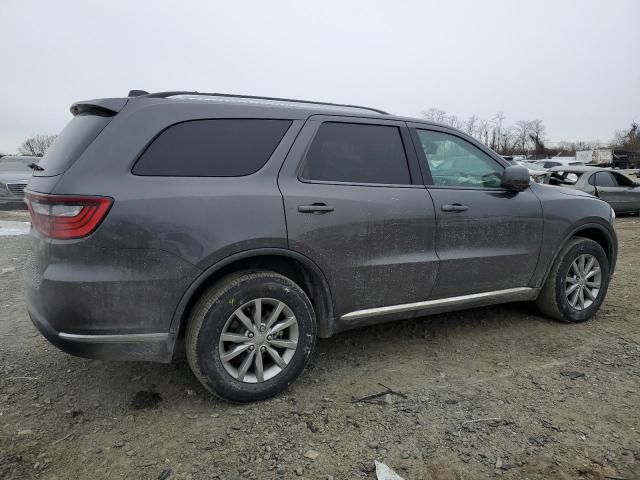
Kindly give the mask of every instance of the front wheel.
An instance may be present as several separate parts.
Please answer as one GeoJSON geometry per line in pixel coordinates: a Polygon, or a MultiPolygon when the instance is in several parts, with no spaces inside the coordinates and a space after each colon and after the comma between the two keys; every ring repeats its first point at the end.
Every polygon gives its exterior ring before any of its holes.
{"type": "Polygon", "coordinates": [[[234,402],[248,402],[269,398],[282,391],[299,376],[311,356],[316,336],[316,326],[313,308],[305,292],[292,280],[273,272],[261,271],[257,272],[242,272],[228,276],[207,290],[196,304],[190,317],[185,339],[188,362],[195,375],[207,390],[222,399],[234,402]]]}
{"type": "Polygon", "coordinates": [[[595,241],[581,237],[575,237],[564,246],[551,269],[537,301],[538,308],[549,317],[566,322],[582,322],[591,318],[599,309],[605,297],[608,288],[610,272],[609,261],[602,247],[595,241]]]}

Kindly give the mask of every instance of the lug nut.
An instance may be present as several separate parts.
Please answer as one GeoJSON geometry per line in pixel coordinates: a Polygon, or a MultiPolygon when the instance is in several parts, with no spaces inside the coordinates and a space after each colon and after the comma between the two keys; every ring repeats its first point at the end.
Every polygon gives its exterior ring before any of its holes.
{"type": "Polygon", "coordinates": [[[248,332],[247,335],[249,338],[253,338],[254,337],[254,333],[252,332],[248,332]]]}
{"type": "Polygon", "coordinates": [[[268,341],[271,341],[272,340],[272,336],[270,335],[268,335],[267,338],[268,341]]]}
{"type": "Polygon", "coordinates": [[[249,347],[249,351],[254,351],[255,347],[254,345],[250,345],[249,347]]]}
{"type": "Polygon", "coordinates": [[[265,325],[261,325],[259,329],[261,331],[259,332],[264,332],[266,329],[265,325]]]}
{"type": "Polygon", "coordinates": [[[260,349],[260,350],[262,353],[266,352],[266,348],[265,346],[261,346],[260,349]]]}

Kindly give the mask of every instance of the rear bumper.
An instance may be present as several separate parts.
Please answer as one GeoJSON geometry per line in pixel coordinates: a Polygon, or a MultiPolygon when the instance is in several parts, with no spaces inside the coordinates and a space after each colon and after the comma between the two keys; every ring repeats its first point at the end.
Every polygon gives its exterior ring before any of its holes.
{"type": "Polygon", "coordinates": [[[104,360],[133,361],[149,361],[166,363],[171,362],[175,340],[173,334],[165,333],[119,334],[74,334],[56,331],[46,319],[37,311],[32,303],[27,298],[27,310],[32,321],[41,334],[52,344],[61,350],[69,354],[80,357],[104,360]]]}
{"type": "Polygon", "coordinates": [[[177,332],[171,331],[171,321],[178,302],[199,271],[173,255],[157,250],[97,248],[89,246],[85,240],[56,242],[43,239],[32,230],[31,238],[33,243],[24,270],[24,281],[27,310],[35,326],[54,345],[65,352],[78,356],[106,360],[170,362],[172,358],[177,332]]]}

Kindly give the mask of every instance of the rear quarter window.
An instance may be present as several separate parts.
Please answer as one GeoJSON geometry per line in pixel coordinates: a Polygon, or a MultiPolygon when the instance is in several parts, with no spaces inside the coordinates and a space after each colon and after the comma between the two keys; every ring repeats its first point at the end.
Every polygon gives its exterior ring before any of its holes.
{"type": "Polygon", "coordinates": [[[175,176],[222,177],[245,176],[257,172],[271,156],[291,124],[291,120],[269,119],[209,119],[189,121],[173,125],[164,130],[147,148],[133,167],[132,174],[144,176],[175,176]]]}
{"type": "Polygon", "coordinates": [[[80,156],[111,120],[114,117],[88,114],[80,114],[75,116],[63,130],[41,160],[39,165],[43,170],[34,172],[33,176],[54,176],[65,172],[80,156]]]}

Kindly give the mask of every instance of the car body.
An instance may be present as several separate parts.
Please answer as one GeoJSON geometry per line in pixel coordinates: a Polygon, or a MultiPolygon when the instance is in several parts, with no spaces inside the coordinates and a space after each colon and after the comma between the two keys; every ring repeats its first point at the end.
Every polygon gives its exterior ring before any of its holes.
{"type": "Polygon", "coordinates": [[[542,167],[548,169],[555,167],[564,166],[582,166],[584,163],[579,162],[573,157],[569,158],[555,157],[550,159],[536,160],[533,163],[542,167]]]}
{"type": "Polygon", "coordinates": [[[617,245],[611,208],[603,201],[576,190],[530,183],[526,168],[515,166],[459,130],[415,119],[393,116],[374,109],[293,100],[179,92],[152,94],[136,92],[134,97],[81,101],[72,106],[73,119],[56,141],[29,182],[27,199],[32,217],[32,251],[24,271],[28,312],[42,334],[65,352],[92,358],[168,362],[175,356],[182,338],[194,373],[208,390],[229,400],[246,401],[265,398],[282,390],[301,372],[312,351],[314,339],[365,325],[496,303],[539,299],[546,314],[572,322],[590,318],[601,302],[616,261],[617,245]],[[593,301],[566,296],[575,305],[557,310],[545,287],[556,273],[577,282],[578,275],[555,270],[577,248],[592,252],[591,275],[598,275],[598,291],[593,301]]]}
{"type": "Polygon", "coordinates": [[[28,182],[31,177],[32,171],[29,165],[34,163],[37,164],[41,158],[30,156],[7,155],[0,158],[0,204],[6,203],[23,204],[24,190],[28,182]]]}
{"type": "Polygon", "coordinates": [[[524,165],[528,170],[530,176],[533,181],[537,183],[545,183],[545,181],[548,176],[548,168],[536,162],[528,163],[524,165]]]}
{"type": "Polygon", "coordinates": [[[627,176],[614,170],[604,168],[584,166],[571,166],[567,167],[555,167],[549,170],[549,175],[547,183],[561,185],[580,190],[598,197],[610,204],[617,214],[625,214],[640,213],[640,184],[632,180],[627,176]]]}

